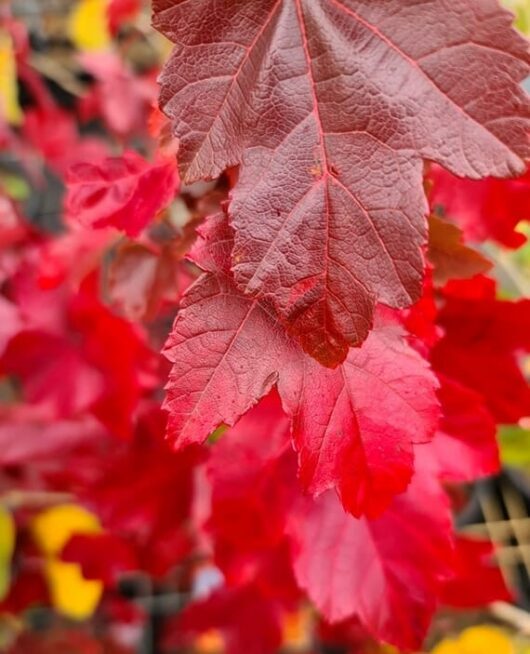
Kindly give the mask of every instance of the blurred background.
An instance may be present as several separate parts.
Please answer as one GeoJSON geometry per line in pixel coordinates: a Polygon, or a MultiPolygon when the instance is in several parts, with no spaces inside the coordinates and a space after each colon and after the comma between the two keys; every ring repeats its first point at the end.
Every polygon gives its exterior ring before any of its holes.
{"type": "MultiPolygon", "coordinates": [[[[167,366],[158,353],[173,320],[177,300],[197,273],[183,258],[198,220],[217,209],[226,195],[227,179],[183,188],[145,240],[129,240],[121,234],[70,229],[64,214],[65,179],[72,165],[131,150],[148,160],[154,157],[160,142],[170,151],[172,140],[157,107],[157,76],[171,46],[150,27],[150,2],[133,0],[0,0],[0,285],[0,502],[0,651],[21,654],[119,654],[187,651],[199,654],[219,654],[227,649],[218,629],[202,628],[198,618],[184,640],[172,634],[172,621],[191,599],[219,584],[218,572],[205,557],[196,559],[191,526],[201,518],[201,506],[193,492],[200,480],[200,452],[174,458],[162,444],[163,420],[159,407],[167,366]],[[121,537],[102,533],[101,516],[121,537]],[[90,562],[80,573],[79,559],[90,562]]],[[[530,423],[524,419],[498,430],[504,468],[499,476],[453,492],[460,532],[488,538],[497,544],[496,556],[504,578],[515,595],[513,602],[499,603],[482,612],[440,611],[425,649],[440,654],[530,654],[530,423]]],[[[502,298],[530,298],[530,244],[511,250],[489,242],[479,246],[492,262],[502,298]]],[[[298,609],[284,621],[281,650],[288,652],[345,652],[338,635],[320,625],[309,609],[298,609]]],[[[504,0],[517,14],[518,29],[530,33],[530,0],[504,0]]],[[[363,652],[389,654],[395,650],[363,642],[363,652]]],[[[259,645],[261,614],[252,614],[254,639],[259,645]]],[[[530,237],[529,224],[520,223],[517,231],[530,237]]],[[[524,361],[526,375],[530,377],[530,361],[524,361]]]]}

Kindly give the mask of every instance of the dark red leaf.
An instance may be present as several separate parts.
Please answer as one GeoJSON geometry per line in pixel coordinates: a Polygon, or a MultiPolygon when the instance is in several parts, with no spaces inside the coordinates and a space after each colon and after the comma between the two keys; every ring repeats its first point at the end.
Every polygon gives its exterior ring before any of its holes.
{"type": "Polygon", "coordinates": [[[150,320],[154,318],[163,305],[175,305],[185,288],[192,282],[192,278],[179,263],[183,256],[170,246],[157,248],[135,243],[128,243],[118,249],[109,267],[108,281],[110,298],[114,306],[128,319],[134,321],[150,320]]]}
{"type": "Polygon", "coordinates": [[[422,159],[434,160],[459,175],[477,178],[487,175],[508,176],[524,172],[524,158],[530,153],[527,135],[530,106],[518,83],[528,75],[530,59],[526,42],[510,28],[511,15],[494,0],[463,0],[457,4],[392,0],[259,0],[235,3],[224,0],[196,0],[192,6],[181,0],[154,0],[155,26],[177,45],[162,77],[161,104],[173,121],[183,178],[187,181],[215,177],[230,166],[242,164],[229,211],[236,232],[232,263],[237,285],[244,293],[269,300],[305,350],[329,367],[345,359],[349,345],[360,345],[371,328],[376,300],[394,307],[406,307],[419,298],[424,264],[421,249],[426,239],[426,204],[422,183],[422,159]]]}
{"type": "Polygon", "coordinates": [[[466,279],[478,274],[487,272],[491,269],[492,263],[479,253],[463,243],[461,231],[456,226],[441,219],[432,214],[429,219],[429,230],[428,259],[433,265],[433,280],[441,286],[451,279],[466,279]]]}
{"type": "Polygon", "coordinates": [[[399,328],[382,320],[361,348],[350,351],[347,360],[334,370],[324,368],[302,352],[295,342],[288,340],[267,304],[242,295],[222,268],[230,248],[230,235],[220,216],[209,222],[195,251],[195,257],[206,269],[219,271],[207,273],[186,293],[165,353],[173,364],[165,406],[169,411],[169,433],[179,446],[202,441],[221,423],[233,424],[277,383],[284,407],[292,419],[293,441],[299,455],[301,482],[314,496],[336,486],[346,509],[357,515],[364,513],[376,514],[385,508],[394,494],[404,491],[412,475],[413,463],[412,444],[429,441],[437,425],[438,409],[435,394],[436,383],[425,362],[406,344],[399,328]]]}

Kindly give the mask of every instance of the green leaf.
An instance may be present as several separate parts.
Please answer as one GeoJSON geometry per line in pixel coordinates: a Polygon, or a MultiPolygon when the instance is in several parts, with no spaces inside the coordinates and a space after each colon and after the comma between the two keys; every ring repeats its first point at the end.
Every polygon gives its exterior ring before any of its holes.
{"type": "Polygon", "coordinates": [[[2,172],[0,175],[0,185],[2,189],[12,200],[23,201],[29,197],[31,190],[26,181],[18,175],[2,172]]]}
{"type": "Polygon", "coordinates": [[[504,426],[499,429],[499,443],[501,451],[501,459],[505,464],[520,467],[530,467],[530,430],[521,428],[520,426],[504,426]]]}
{"type": "Polygon", "coordinates": [[[224,424],[222,424],[210,434],[207,440],[207,443],[211,445],[215,444],[223,435],[227,430],[228,429],[228,425],[224,424]]]}

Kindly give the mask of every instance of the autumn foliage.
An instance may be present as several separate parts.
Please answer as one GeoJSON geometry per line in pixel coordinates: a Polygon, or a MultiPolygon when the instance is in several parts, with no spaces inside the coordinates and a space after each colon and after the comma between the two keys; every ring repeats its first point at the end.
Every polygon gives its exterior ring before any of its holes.
{"type": "Polygon", "coordinates": [[[16,161],[15,170],[0,168],[0,517],[9,536],[0,543],[0,612],[20,617],[36,606],[51,606],[56,615],[86,622],[83,632],[52,633],[36,645],[30,632],[13,641],[13,651],[125,652],[129,644],[110,636],[102,649],[88,649],[101,623],[141,630],[148,617],[144,604],[127,599],[123,584],[181,598],[156,635],[159,651],[225,651],[231,654],[274,654],[281,646],[311,652],[318,642],[355,652],[385,642],[407,652],[421,647],[438,606],[479,607],[512,597],[494,563],[493,544],[455,533],[461,486],[499,471],[497,425],[514,425],[530,415],[530,386],[521,362],[530,351],[530,299],[502,295],[489,252],[519,248],[527,241],[517,224],[530,218],[529,140],[530,104],[520,84],[530,73],[530,48],[497,0],[192,0],[153,0],[153,26],[174,45],[153,46],[138,26],[146,19],[139,2],[82,0],[69,19],[71,69],[66,98],[36,52],[23,21],[3,11],[0,48],[12,71],[1,96],[0,149],[16,161]],[[58,216],[32,210],[31,195],[50,196],[51,178],[58,187],[58,216]],[[131,56],[134,43],[154,48],[153,62],[143,67],[131,56]],[[100,41],[82,25],[98,20],[100,41]]]}

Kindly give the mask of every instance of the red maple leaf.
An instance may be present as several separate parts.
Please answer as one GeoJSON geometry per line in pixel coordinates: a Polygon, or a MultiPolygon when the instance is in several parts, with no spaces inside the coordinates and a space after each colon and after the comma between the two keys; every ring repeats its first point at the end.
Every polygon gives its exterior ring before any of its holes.
{"type": "Polygon", "coordinates": [[[101,580],[107,587],[115,587],[123,575],[131,571],[138,571],[140,567],[133,548],[127,543],[125,539],[108,532],[92,534],[77,533],[71,536],[59,554],[63,561],[77,563],[81,565],[84,579],[101,580]]]}
{"type": "Polygon", "coordinates": [[[181,0],[154,0],[155,26],[177,45],[162,75],[161,103],[180,141],[180,168],[185,181],[215,177],[230,166],[241,164],[239,179],[232,192],[229,213],[235,236],[232,263],[237,286],[247,294],[270,301],[289,330],[298,337],[304,349],[328,367],[345,360],[349,345],[361,344],[371,328],[376,300],[394,307],[406,307],[419,298],[424,265],[421,248],[426,239],[426,203],[422,183],[422,159],[434,160],[457,174],[475,178],[521,174],[529,148],[527,135],[530,107],[518,83],[528,75],[530,58],[525,40],[510,29],[511,16],[493,0],[468,0],[452,5],[399,0],[261,0],[233,3],[216,0],[196,0],[192,8],[181,0]]]}
{"type": "MultiPolygon", "coordinates": [[[[132,70],[118,53],[110,51],[104,52],[85,52],[78,55],[84,70],[96,80],[89,94],[82,97],[79,104],[79,112],[83,120],[88,122],[93,119],[103,119],[110,132],[122,138],[146,132],[147,124],[146,118],[151,104],[156,99],[157,87],[154,76],[142,76],[134,75],[132,70]]],[[[108,16],[112,21],[112,13],[108,16]]]]}
{"type": "Polygon", "coordinates": [[[461,179],[437,166],[433,166],[429,175],[433,182],[430,200],[434,211],[441,213],[447,218],[457,223],[462,229],[466,238],[471,241],[483,241],[489,239],[494,239],[506,247],[517,248],[526,243],[526,236],[514,229],[520,221],[530,220],[530,172],[518,179],[510,180],[487,179],[478,181],[461,179]]]}
{"type": "Polygon", "coordinates": [[[441,488],[426,475],[417,474],[406,493],[397,497],[387,511],[377,520],[355,519],[345,513],[334,495],[329,492],[317,500],[303,504],[291,517],[289,531],[293,546],[293,565],[298,582],[326,618],[334,623],[356,615],[374,637],[413,650],[420,646],[436,606],[437,589],[443,580],[451,576],[452,541],[450,533],[451,518],[448,503],[441,488]]]}
{"type": "MultiPolygon", "coordinates": [[[[451,521],[448,501],[439,483],[429,470],[417,474],[406,493],[395,498],[385,513],[378,519],[355,518],[345,513],[335,495],[329,492],[315,500],[301,495],[294,482],[294,455],[288,444],[288,428],[278,399],[273,393],[246,415],[214,445],[209,469],[212,486],[212,514],[217,560],[229,583],[255,583],[263,578],[267,559],[287,534],[296,579],[327,620],[336,622],[357,617],[373,636],[410,648],[416,647],[422,639],[435,606],[440,583],[453,574],[451,521]],[[251,535],[245,530],[244,525],[251,526],[251,535]],[[233,570],[239,565],[239,577],[233,570]]],[[[278,579],[274,599],[284,595],[283,583],[278,579]]],[[[434,460],[437,452],[433,450],[430,456],[434,460]]]]}
{"type": "Polygon", "coordinates": [[[441,402],[442,418],[436,435],[430,445],[430,456],[434,451],[435,471],[443,480],[455,482],[469,481],[497,473],[500,466],[499,450],[496,438],[496,424],[486,405],[484,398],[478,393],[440,374],[441,386],[438,393],[441,402]]]}
{"type": "Polygon", "coordinates": [[[174,306],[185,289],[193,282],[193,277],[182,265],[183,252],[171,242],[168,246],[151,243],[126,243],[117,249],[108,271],[108,292],[113,305],[126,317],[131,321],[151,320],[166,306],[174,306]]]}
{"type": "Polygon", "coordinates": [[[463,242],[461,230],[455,225],[439,218],[432,214],[429,219],[429,240],[427,257],[433,266],[433,279],[436,284],[442,285],[451,279],[467,279],[490,270],[493,265],[483,255],[469,247],[463,242]]]}
{"type": "Polygon", "coordinates": [[[5,465],[14,465],[62,457],[80,445],[89,443],[93,444],[108,437],[103,428],[93,417],[86,415],[73,418],[58,419],[42,407],[22,404],[10,409],[4,409],[1,414],[0,439],[0,464],[5,465]]]}
{"type": "Polygon", "coordinates": [[[178,189],[178,178],[174,162],[167,158],[151,164],[132,151],[128,151],[121,157],[108,158],[99,164],[81,163],[72,166],[67,176],[66,220],[97,228],[112,226],[123,230],[130,236],[137,235],[162,209],[166,208],[173,199],[178,189]]]}
{"type": "Polygon", "coordinates": [[[296,343],[287,338],[268,305],[240,294],[226,270],[230,241],[230,231],[223,216],[215,216],[202,231],[202,237],[194,251],[195,258],[208,271],[186,294],[165,351],[173,365],[165,407],[170,411],[169,432],[179,446],[202,441],[222,422],[232,424],[277,383],[286,412],[292,417],[293,442],[299,454],[301,483],[314,495],[336,486],[346,509],[357,515],[362,513],[377,514],[388,504],[394,494],[404,491],[412,475],[413,463],[412,444],[429,441],[437,425],[438,413],[435,395],[436,382],[422,358],[406,344],[399,328],[383,319],[361,348],[350,351],[347,360],[334,370],[325,368],[303,353],[296,343]]]}
{"type": "Polygon", "coordinates": [[[443,584],[441,595],[441,599],[444,604],[458,608],[467,608],[485,606],[495,601],[513,601],[513,596],[507,588],[501,571],[494,561],[494,547],[490,542],[460,536],[456,540],[454,567],[457,575],[443,584]]]}
{"type": "MultiPolygon", "coordinates": [[[[147,404],[143,407],[131,441],[95,451],[80,459],[80,464],[92,473],[83,479],[76,472],[71,480],[58,478],[56,483],[69,484],[74,488],[80,500],[98,514],[104,527],[124,541],[124,546],[134,549],[140,569],[160,577],[189,554],[193,545],[192,514],[194,498],[195,470],[203,458],[200,448],[189,448],[183,452],[173,453],[164,441],[165,415],[154,405],[147,404]]],[[[105,555],[104,546],[86,560],[86,566],[106,568],[107,562],[97,560],[105,555]]],[[[110,559],[108,565],[124,566],[126,560],[117,553],[117,560],[110,559]]],[[[81,560],[81,551],[77,550],[81,560]]]]}
{"type": "Polygon", "coordinates": [[[104,381],[100,373],[92,368],[77,347],[65,338],[44,332],[34,331],[23,331],[13,337],[0,361],[0,373],[14,375],[22,385],[26,402],[44,405],[48,405],[53,414],[58,418],[70,416],[85,410],[94,403],[103,391],[104,381]]]}
{"type": "Polygon", "coordinates": [[[528,327],[530,316],[530,300],[509,301],[496,299],[496,288],[493,280],[480,276],[468,281],[452,281],[444,289],[445,301],[439,312],[438,323],[444,330],[444,336],[433,348],[432,361],[436,370],[477,392],[484,398],[488,409],[498,422],[511,424],[530,414],[530,389],[519,364],[519,354],[530,351],[530,334],[528,327]]]}
{"type": "Polygon", "coordinates": [[[258,589],[251,585],[232,589],[223,589],[213,594],[204,600],[190,605],[181,615],[176,617],[167,625],[164,643],[171,651],[191,648],[200,634],[214,630],[220,635],[220,646],[233,654],[272,654],[278,651],[282,641],[281,615],[274,603],[260,593],[258,589]]]}
{"type": "Polygon", "coordinates": [[[76,120],[72,115],[54,105],[45,104],[28,110],[25,114],[25,118],[23,128],[25,137],[42,156],[46,164],[51,167],[60,175],[64,175],[71,166],[79,161],[101,159],[108,155],[109,148],[104,141],[93,137],[81,139],[76,120]]]}

